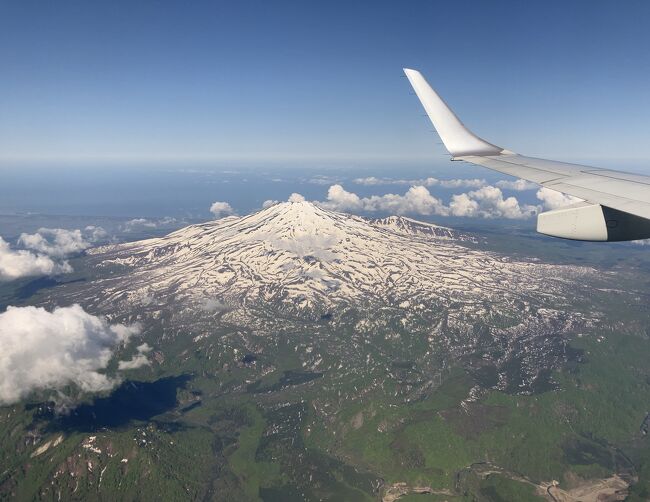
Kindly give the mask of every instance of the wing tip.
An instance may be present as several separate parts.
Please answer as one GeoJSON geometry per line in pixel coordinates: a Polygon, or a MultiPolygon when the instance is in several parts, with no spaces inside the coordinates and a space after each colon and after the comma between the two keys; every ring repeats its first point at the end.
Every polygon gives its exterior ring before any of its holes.
{"type": "Polygon", "coordinates": [[[478,137],[466,127],[430,85],[419,71],[409,68],[402,68],[447,150],[453,157],[498,155],[503,149],[478,137]]]}

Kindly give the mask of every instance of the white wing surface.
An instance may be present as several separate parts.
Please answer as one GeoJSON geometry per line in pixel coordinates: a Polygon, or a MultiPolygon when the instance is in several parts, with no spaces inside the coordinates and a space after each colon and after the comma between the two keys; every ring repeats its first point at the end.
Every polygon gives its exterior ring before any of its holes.
{"type": "MultiPolygon", "coordinates": [[[[452,156],[452,160],[461,160],[533,182],[538,184],[585,200],[592,204],[596,204],[645,219],[650,219],[650,177],[646,176],[524,156],[489,143],[468,130],[442,99],[429,85],[419,71],[404,68],[405,73],[446,148],[452,156]]],[[[641,237],[635,235],[630,237],[592,240],[624,240],[641,237]]]]}

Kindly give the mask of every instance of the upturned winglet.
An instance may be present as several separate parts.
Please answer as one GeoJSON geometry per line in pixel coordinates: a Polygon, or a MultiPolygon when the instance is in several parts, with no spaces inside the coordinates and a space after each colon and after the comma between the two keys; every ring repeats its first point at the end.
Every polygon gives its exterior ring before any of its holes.
{"type": "Polygon", "coordinates": [[[467,129],[460,120],[435,91],[431,87],[419,71],[404,68],[405,73],[432,123],[449,153],[454,157],[499,155],[504,149],[490,143],[477,136],[467,129]]]}

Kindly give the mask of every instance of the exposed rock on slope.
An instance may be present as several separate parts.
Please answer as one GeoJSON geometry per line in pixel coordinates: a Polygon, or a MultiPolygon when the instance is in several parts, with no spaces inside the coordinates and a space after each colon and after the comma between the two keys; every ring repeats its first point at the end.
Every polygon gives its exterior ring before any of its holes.
{"type": "Polygon", "coordinates": [[[435,304],[447,309],[453,318],[482,315],[496,311],[506,314],[512,310],[520,311],[533,302],[561,296],[564,288],[578,276],[588,273],[586,269],[517,261],[497,254],[469,248],[462,243],[472,237],[450,229],[399,217],[373,220],[326,210],[307,201],[282,203],[245,217],[232,217],[187,227],[160,238],[98,248],[91,252],[100,267],[119,266],[110,277],[101,280],[102,297],[98,299],[104,306],[142,304],[153,298],[165,304],[197,305],[210,300],[232,306],[274,304],[286,311],[310,310],[327,312],[339,302],[353,302],[360,305],[378,304],[411,307],[435,304]]]}

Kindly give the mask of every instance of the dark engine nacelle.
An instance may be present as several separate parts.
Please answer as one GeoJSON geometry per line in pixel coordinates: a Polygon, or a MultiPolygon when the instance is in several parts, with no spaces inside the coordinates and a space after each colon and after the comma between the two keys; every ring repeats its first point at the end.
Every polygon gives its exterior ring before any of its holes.
{"type": "Polygon", "coordinates": [[[624,241],[650,238],[650,220],[601,205],[587,202],[582,202],[572,205],[538,214],[537,231],[546,235],[574,240],[593,241],[624,241]]]}

